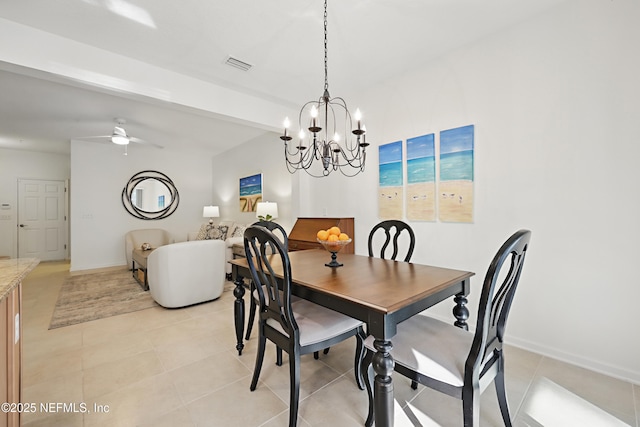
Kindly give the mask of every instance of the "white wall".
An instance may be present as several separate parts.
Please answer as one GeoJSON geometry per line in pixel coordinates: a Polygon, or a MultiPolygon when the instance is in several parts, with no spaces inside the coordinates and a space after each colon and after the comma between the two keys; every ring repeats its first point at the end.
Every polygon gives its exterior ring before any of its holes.
{"type": "Polygon", "coordinates": [[[251,223],[257,221],[255,212],[249,213],[240,212],[239,195],[239,179],[245,177],[262,173],[263,185],[263,201],[278,202],[278,223],[288,230],[292,227],[298,215],[292,209],[292,183],[293,177],[287,172],[282,154],[282,143],[276,133],[256,138],[256,139],[219,155],[213,158],[213,173],[212,180],[213,195],[212,204],[220,207],[221,220],[231,220],[246,223],[251,223]]]}
{"type": "Polygon", "coordinates": [[[17,225],[18,217],[17,182],[18,178],[31,179],[54,180],[68,180],[70,176],[69,156],[65,155],[6,149],[0,149],[0,204],[9,203],[10,209],[6,210],[0,210],[0,255],[5,255],[13,258],[17,257],[17,225]]]}
{"type": "Polygon", "coordinates": [[[71,192],[70,196],[71,226],[71,271],[125,265],[124,236],[128,230],[143,228],[163,228],[170,232],[176,241],[185,241],[189,231],[197,231],[203,221],[202,214],[203,206],[211,204],[212,184],[211,156],[199,153],[169,151],[130,144],[127,157],[123,155],[123,148],[114,145],[71,141],[71,192]],[[178,190],[180,198],[177,210],[168,218],[157,220],[143,220],[135,218],[126,211],[121,200],[122,190],[133,175],[144,170],[154,170],[164,173],[173,181],[178,190]]]}
{"type": "MultiPolygon", "coordinates": [[[[640,334],[635,316],[640,295],[640,281],[634,267],[640,256],[636,239],[640,236],[637,161],[640,156],[637,127],[640,110],[640,59],[638,55],[640,3],[629,0],[607,2],[583,0],[564,4],[559,9],[468,46],[376,86],[358,102],[365,115],[369,142],[381,144],[469,124],[475,124],[475,223],[411,222],[418,239],[413,261],[475,271],[470,308],[476,310],[479,287],[492,256],[504,240],[518,228],[530,228],[534,234],[507,332],[510,343],[640,383],[640,334]]],[[[370,146],[367,171],[356,178],[301,179],[300,212],[304,215],[317,215],[327,208],[329,215],[356,215],[357,253],[365,254],[367,232],[377,221],[377,146],[370,146]]],[[[439,316],[450,317],[451,303],[445,302],[433,310],[439,316]]]]}

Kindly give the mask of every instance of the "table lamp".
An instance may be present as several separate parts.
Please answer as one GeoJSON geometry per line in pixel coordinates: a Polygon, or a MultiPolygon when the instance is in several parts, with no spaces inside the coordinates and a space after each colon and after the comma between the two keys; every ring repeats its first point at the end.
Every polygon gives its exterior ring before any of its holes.
{"type": "Polygon", "coordinates": [[[256,210],[256,217],[262,221],[270,221],[274,219],[278,218],[278,212],[277,203],[273,202],[258,202],[256,210]]]}
{"type": "Polygon", "coordinates": [[[209,218],[209,224],[213,224],[213,218],[219,217],[219,207],[217,206],[205,206],[203,210],[203,217],[205,218],[209,218]]]}

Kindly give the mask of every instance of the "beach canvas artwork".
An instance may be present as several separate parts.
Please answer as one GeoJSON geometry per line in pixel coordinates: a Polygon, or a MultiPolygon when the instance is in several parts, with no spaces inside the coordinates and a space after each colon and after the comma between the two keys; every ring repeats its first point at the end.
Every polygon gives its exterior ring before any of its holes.
{"type": "Polygon", "coordinates": [[[407,139],[406,146],[407,170],[407,219],[414,220],[435,221],[436,217],[436,200],[435,196],[436,186],[436,175],[434,134],[429,134],[421,136],[407,139]]]}
{"type": "Polygon", "coordinates": [[[378,201],[379,217],[382,219],[401,219],[403,216],[403,153],[402,140],[379,146],[379,194],[378,201]]]}
{"type": "Polygon", "coordinates": [[[474,190],[474,125],[470,125],[440,132],[440,174],[438,191],[439,201],[439,219],[444,222],[457,222],[468,223],[473,222],[474,190]]]}
{"type": "Polygon", "coordinates": [[[240,197],[239,199],[241,212],[255,212],[257,208],[257,203],[262,201],[262,174],[256,174],[248,177],[240,178],[240,192],[239,190],[240,197]]]}

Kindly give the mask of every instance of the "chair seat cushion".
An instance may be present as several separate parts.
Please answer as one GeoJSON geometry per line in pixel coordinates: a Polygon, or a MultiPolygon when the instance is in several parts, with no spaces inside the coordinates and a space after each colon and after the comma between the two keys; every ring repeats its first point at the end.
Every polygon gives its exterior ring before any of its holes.
{"type": "MultiPolygon", "coordinates": [[[[300,346],[306,346],[327,340],[362,326],[363,322],[352,318],[336,311],[321,306],[303,299],[300,299],[292,303],[292,308],[300,333],[300,346]]],[[[267,324],[282,333],[286,335],[286,333],[278,322],[273,319],[268,319],[267,324]]]]}
{"type": "MultiPolygon", "coordinates": [[[[252,292],[252,296],[257,304],[259,304],[259,294],[257,289],[254,289],[252,292]]],[[[291,299],[292,303],[300,300],[300,298],[294,295],[291,295],[291,299]]],[[[263,292],[266,296],[266,289],[264,285],[263,286],[263,292]]],[[[283,299],[283,295],[281,291],[280,294],[283,299]]]]}
{"type": "MultiPolygon", "coordinates": [[[[470,350],[474,335],[472,333],[422,314],[418,314],[398,325],[397,333],[391,340],[393,347],[391,354],[397,364],[401,365],[421,374],[457,387],[463,386],[465,363],[470,350]]],[[[365,346],[372,351],[376,351],[373,346],[374,336],[369,336],[365,341],[365,346]]]]}

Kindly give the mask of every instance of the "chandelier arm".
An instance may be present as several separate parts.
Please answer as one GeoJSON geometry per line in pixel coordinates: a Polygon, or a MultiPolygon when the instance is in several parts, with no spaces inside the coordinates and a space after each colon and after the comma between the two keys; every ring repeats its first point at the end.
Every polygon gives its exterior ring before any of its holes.
{"type": "Polygon", "coordinates": [[[344,149],[338,144],[334,143],[334,147],[333,152],[342,155],[337,159],[346,161],[343,163],[337,162],[340,167],[348,165],[355,168],[360,168],[364,167],[363,158],[365,151],[359,152],[358,156],[348,157],[344,149]]]}

